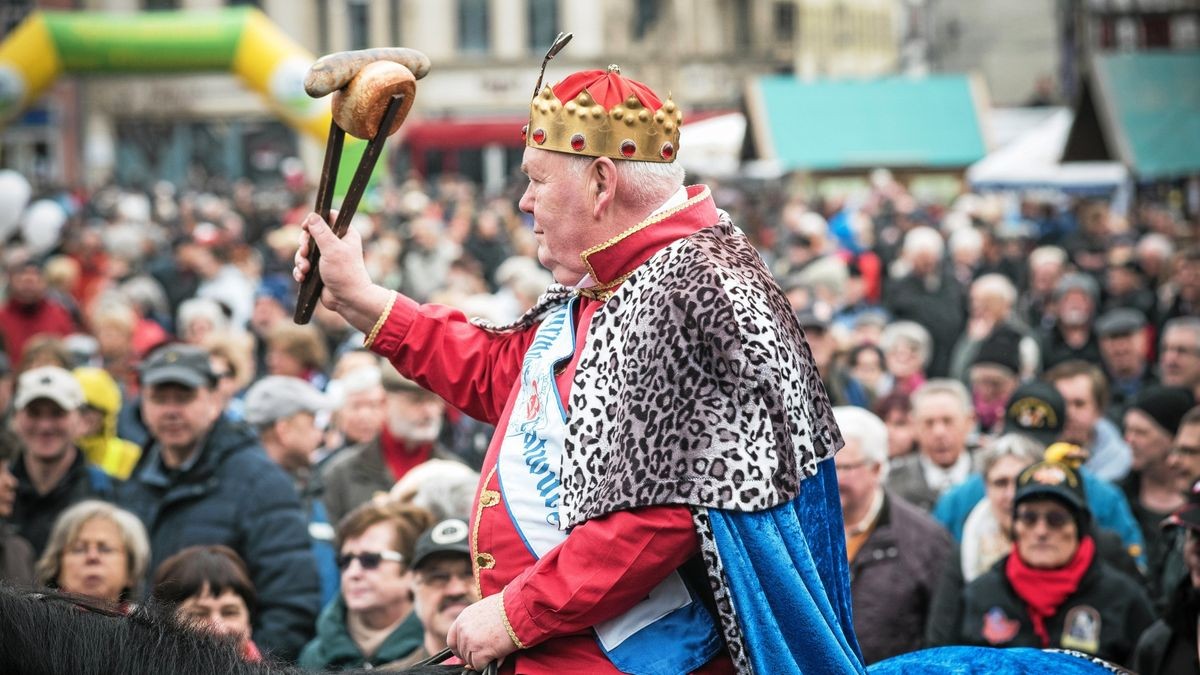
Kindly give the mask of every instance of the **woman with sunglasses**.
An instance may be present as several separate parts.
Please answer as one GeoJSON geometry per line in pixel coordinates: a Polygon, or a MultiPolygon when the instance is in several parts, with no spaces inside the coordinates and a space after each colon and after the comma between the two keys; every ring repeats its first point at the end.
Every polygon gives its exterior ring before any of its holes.
{"type": "Polygon", "coordinates": [[[1011,552],[964,588],[956,622],[958,633],[955,643],[1008,647],[1060,648],[1081,651],[1118,664],[1129,665],[1137,637],[1154,619],[1151,603],[1139,583],[1103,560],[1089,531],[1090,515],[1078,472],[1064,464],[1042,460],[1017,474],[1013,510],[1011,552]]]}
{"type": "Polygon", "coordinates": [[[422,508],[386,502],[368,502],[346,515],[338,525],[336,537],[340,575],[340,593],[321,613],[317,623],[317,635],[302,651],[299,662],[302,667],[313,670],[343,670],[349,668],[373,668],[407,657],[424,643],[424,630],[413,609],[413,583],[410,571],[414,548],[419,536],[434,523],[433,516],[422,508]]]}

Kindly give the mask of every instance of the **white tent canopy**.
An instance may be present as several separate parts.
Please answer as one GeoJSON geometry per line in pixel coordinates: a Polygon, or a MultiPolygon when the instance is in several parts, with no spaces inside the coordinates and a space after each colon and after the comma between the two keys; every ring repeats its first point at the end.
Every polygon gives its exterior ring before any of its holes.
{"type": "Polygon", "coordinates": [[[974,190],[1001,190],[1047,188],[1071,192],[1110,192],[1125,184],[1129,178],[1128,170],[1119,162],[1078,162],[1064,163],[1060,162],[1074,114],[1068,109],[1062,109],[1054,112],[1011,141],[968,168],[967,179],[974,190]]]}
{"type": "Polygon", "coordinates": [[[746,118],[741,112],[732,112],[703,119],[693,123],[684,123],[680,130],[680,148],[678,159],[688,173],[717,178],[731,176],[738,173],[741,151],[746,131],[746,118]]]}

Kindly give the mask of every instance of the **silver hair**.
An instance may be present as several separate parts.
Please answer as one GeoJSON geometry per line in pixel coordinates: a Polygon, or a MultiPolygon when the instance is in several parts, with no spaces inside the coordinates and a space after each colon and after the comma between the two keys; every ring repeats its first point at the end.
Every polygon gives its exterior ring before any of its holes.
{"type": "Polygon", "coordinates": [[[197,319],[207,319],[212,325],[216,332],[222,332],[228,328],[229,321],[217,301],[207,298],[191,298],[181,303],[177,313],[178,331],[180,335],[186,335],[189,325],[197,319]]]}
{"type": "Polygon", "coordinates": [[[1182,330],[1192,332],[1197,342],[1196,349],[1200,351],[1200,317],[1192,316],[1180,316],[1169,320],[1163,325],[1162,334],[1165,337],[1168,332],[1175,330],[1182,330]]]}
{"type": "Polygon", "coordinates": [[[1028,435],[1015,433],[1008,433],[997,438],[987,449],[980,453],[979,462],[981,473],[985,478],[997,462],[1006,457],[1014,457],[1022,461],[1024,465],[1030,465],[1042,459],[1045,451],[1045,446],[1028,435]]]}
{"type": "Polygon", "coordinates": [[[434,515],[435,521],[440,521],[448,518],[463,517],[470,514],[479,480],[479,474],[465,465],[455,461],[434,459],[423,463],[410,471],[394,485],[389,494],[389,498],[426,509],[434,515]]]}
{"type": "Polygon", "coordinates": [[[917,353],[924,367],[928,367],[932,356],[933,341],[929,331],[921,325],[912,321],[897,321],[889,324],[884,328],[880,338],[880,345],[885,353],[895,347],[898,342],[903,341],[908,343],[917,353]]]}
{"type": "Polygon", "coordinates": [[[902,246],[902,257],[908,258],[915,253],[924,250],[931,252],[940,259],[945,253],[945,241],[939,231],[927,226],[918,226],[907,233],[904,238],[902,246]]]}
{"type": "Polygon", "coordinates": [[[998,296],[1010,306],[1014,305],[1018,297],[1018,292],[1014,284],[1002,274],[996,273],[990,273],[979,276],[972,284],[972,289],[977,289],[985,293],[998,296]]]}
{"type": "Polygon", "coordinates": [[[1034,249],[1029,256],[1029,268],[1038,267],[1044,264],[1052,263],[1061,266],[1065,265],[1067,258],[1066,252],[1061,248],[1054,246],[1044,246],[1034,249]]]}
{"type": "Polygon", "coordinates": [[[150,545],[145,527],[137,516],[112,504],[97,500],[85,500],[70,507],[61,513],[56,520],[41,558],[37,562],[34,570],[37,583],[48,586],[57,586],[64,552],[75,540],[86,523],[94,519],[105,519],[115,524],[120,531],[126,554],[126,569],[129,586],[125,595],[130,598],[140,598],[142,584],[150,559],[150,545]]]}
{"type": "Polygon", "coordinates": [[[927,381],[914,392],[911,397],[912,408],[915,413],[925,400],[932,396],[939,395],[948,395],[956,399],[961,405],[964,414],[973,415],[973,406],[971,396],[964,384],[960,381],[947,378],[936,378],[927,381]]]}
{"type": "Polygon", "coordinates": [[[835,406],[832,411],[843,436],[848,439],[856,439],[859,443],[864,459],[880,467],[880,482],[885,481],[889,472],[888,443],[888,429],[880,418],[864,408],[853,406],[835,406]]]}
{"type": "MultiPolygon", "coordinates": [[[[685,178],[685,170],[679,162],[656,162],[619,160],[613,162],[616,167],[619,189],[628,203],[649,206],[656,206],[664,202],[682,186],[685,178]]],[[[569,156],[573,160],[568,164],[577,176],[582,176],[586,170],[597,158],[584,156],[569,156]]]]}
{"type": "Polygon", "coordinates": [[[950,250],[956,252],[962,250],[968,250],[978,252],[982,251],[984,244],[983,236],[979,231],[972,227],[958,229],[952,232],[949,237],[949,246],[950,250]]]}

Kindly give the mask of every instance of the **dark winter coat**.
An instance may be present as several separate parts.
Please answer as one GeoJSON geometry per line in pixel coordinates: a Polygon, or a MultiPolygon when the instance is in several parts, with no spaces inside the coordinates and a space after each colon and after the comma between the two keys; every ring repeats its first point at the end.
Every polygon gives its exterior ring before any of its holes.
{"type": "Polygon", "coordinates": [[[319,606],[319,584],[304,512],[290,477],[267,457],[250,428],[219,419],[204,440],[193,465],[178,471],[167,470],[156,444],[149,446],[137,471],[117,491],[117,504],[137,514],[146,526],[151,542],[152,559],[149,574],[166,558],[189,546],[221,544],[231,547],[245,560],[257,593],[258,606],[253,625],[254,643],[276,658],[293,660],[312,635],[319,606]]]}
{"type": "Polygon", "coordinates": [[[884,502],[873,530],[850,563],[854,626],[865,661],[869,664],[900,654],[924,648],[924,629],[934,591],[951,552],[952,543],[949,534],[927,514],[896,495],[885,493],[884,502]]]}

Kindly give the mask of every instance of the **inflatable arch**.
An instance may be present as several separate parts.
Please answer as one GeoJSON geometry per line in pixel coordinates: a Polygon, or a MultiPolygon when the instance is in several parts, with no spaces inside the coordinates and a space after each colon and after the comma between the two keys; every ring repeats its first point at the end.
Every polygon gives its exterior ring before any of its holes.
{"type": "Polygon", "coordinates": [[[329,102],[310,98],[303,92],[303,77],[315,58],[284,33],[255,7],[210,11],[166,11],[135,14],[34,11],[0,45],[0,125],[11,119],[35,101],[60,74],[109,74],[232,71],[250,88],[259,92],[286,123],[321,142],[328,134],[330,115],[329,102]]]}

